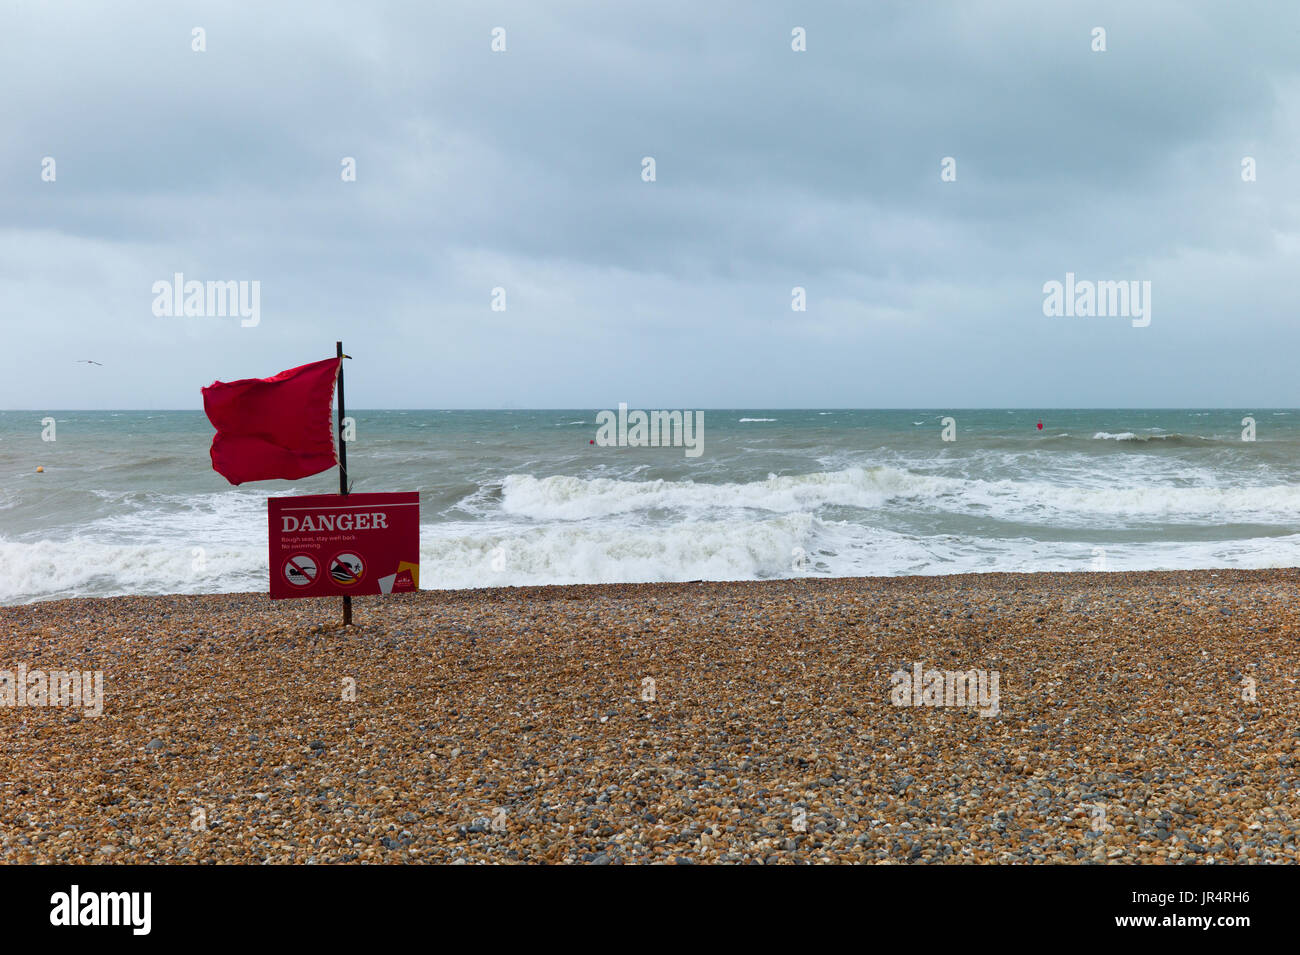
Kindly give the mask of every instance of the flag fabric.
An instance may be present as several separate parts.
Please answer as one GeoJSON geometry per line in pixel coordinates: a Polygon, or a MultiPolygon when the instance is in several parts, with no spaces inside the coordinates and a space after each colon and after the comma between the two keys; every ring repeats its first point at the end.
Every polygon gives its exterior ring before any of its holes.
{"type": "Polygon", "coordinates": [[[213,468],[235,486],[248,481],[276,479],[294,480],[318,473],[338,464],[332,408],[333,394],[342,359],[336,357],[290,369],[268,378],[218,382],[202,389],[205,413],[216,430],[210,450],[213,468]]]}

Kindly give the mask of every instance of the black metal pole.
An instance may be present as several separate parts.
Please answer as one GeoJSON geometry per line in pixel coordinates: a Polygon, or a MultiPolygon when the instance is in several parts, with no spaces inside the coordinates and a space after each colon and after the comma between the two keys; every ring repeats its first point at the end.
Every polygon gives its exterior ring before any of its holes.
{"type": "MultiPolygon", "coordinates": [[[[346,496],[348,492],[346,453],[346,445],[343,434],[343,424],[345,413],[344,379],[343,366],[344,353],[341,341],[336,341],[336,352],[339,362],[337,386],[338,394],[338,405],[337,416],[338,432],[339,492],[341,496],[346,496]]],[[[350,594],[343,596],[343,626],[352,626],[352,604],[350,594]]]]}

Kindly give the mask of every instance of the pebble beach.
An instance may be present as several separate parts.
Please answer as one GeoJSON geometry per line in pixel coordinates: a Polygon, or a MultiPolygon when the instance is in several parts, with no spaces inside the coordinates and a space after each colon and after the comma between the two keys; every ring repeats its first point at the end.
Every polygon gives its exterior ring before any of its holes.
{"type": "Polygon", "coordinates": [[[0,705],[0,861],[7,863],[444,863],[666,864],[941,863],[1225,864],[1300,862],[1296,759],[1300,738],[1300,647],[1294,609],[1300,570],[1002,574],[428,591],[354,600],[356,627],[340,627],[338,600],[271,601],[261,594],[75,599],[0,608],[0,671],[103,671],[102,714],[73,706],[0,705]],[[996,714],[968,705],[899,705],[895,674],[934,671],[996,675],[996,714]]]}

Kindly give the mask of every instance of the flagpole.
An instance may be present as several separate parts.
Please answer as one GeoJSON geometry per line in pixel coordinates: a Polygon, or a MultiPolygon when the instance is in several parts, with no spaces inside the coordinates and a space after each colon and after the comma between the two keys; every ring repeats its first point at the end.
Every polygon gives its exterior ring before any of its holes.
{"type": "MultiPolygon", "coordinates": [[[[342,341],[336,341],[336,352],[339,359],[338,379],[337,383],[338,399],[337,424],[338,428],[338,455],[340,495],[345,497],[348,493],[347,478],[346,445],[343,435],[343,424],[345,411],[343,360],[344,356],[342,341]]],[[[352,626],[352,604],[350,594],[343,596],[343,626],[352,626]]]]}

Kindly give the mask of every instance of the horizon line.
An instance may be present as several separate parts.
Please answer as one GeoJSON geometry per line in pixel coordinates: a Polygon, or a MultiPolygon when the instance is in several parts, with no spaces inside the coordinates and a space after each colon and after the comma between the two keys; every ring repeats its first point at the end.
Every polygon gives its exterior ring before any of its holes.
{"type": "MultiPolygon", "coordinates": [[[[1176,406],[1132,405],[1097,406],[940,406],[846,406],[824,405],[793,407],[750,405],[746,406],[707,406],[682,409],[705,411],[782,411],[786,412],[821,411],[1023,411],[1039,412],[1060,411],[1238,411],[1254,409],[1300,411],[1300,406],[1262,405],[1190,405],[1176,406]]],[[[590,406],[506,407],[394,407],[362,407],[345,409],[351,411],[452,412],[567,412],[611,410],[606,407],[590,406]]],[[[81,408],[55,408],[47,407],[0,408],[0,414],[14,413],[65,412],[180,412],[205,413],[203,408],[137,408],[115,407],[81,408]]],[[[630,403],[626,403],[630,410],[662,410],[666,406],[638,405],[634,408],[630,403]]]]}

